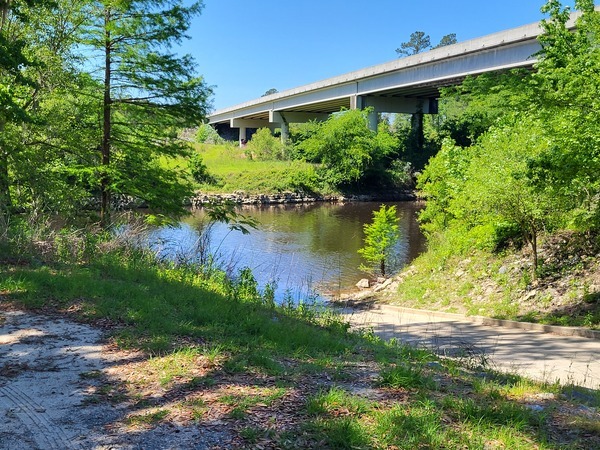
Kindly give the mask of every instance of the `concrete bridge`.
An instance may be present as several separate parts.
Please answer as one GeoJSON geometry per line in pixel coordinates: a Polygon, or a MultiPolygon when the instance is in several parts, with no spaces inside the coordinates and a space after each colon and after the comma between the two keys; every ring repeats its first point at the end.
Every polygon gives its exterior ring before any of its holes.
{"type": "MultiPolygon", "coordinates": [[[[531,68],[537,61],[535,54],[542,48],[536,38],[543,32],[539,23],[534,23],[410,56],[256,99],[234,106],[219,110],[209,116],[209,123],[221,131],[227,128],[238,128],[240,143],[247,138],[247,128],[281,128],[282,139],[288,139],[289,123],[300,123],[312,120],[325,120],[331,113],[338,112],[341,108],[356,109],[373,108],[369,118],[369,126],[375,130],[377,126],[377,113],[402,113],[419,114],[436,113],[440,87],[460,84],[466,77],[489,72],[519,68],[531,68]]],[[[574,13],[568,26],[573,27],[578,13],[574,13]]]]}

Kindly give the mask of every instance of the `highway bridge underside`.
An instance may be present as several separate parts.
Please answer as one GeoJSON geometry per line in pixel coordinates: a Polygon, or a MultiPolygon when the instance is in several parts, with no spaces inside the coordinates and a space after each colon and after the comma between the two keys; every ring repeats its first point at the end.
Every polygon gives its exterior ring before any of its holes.
{"type": "Polygon", "coordinates": [[[321,121],[327,120],[330,115],[345,109],[365,109],[370,108],[369,118],[369,129],[377,130],[377,119],[379,113],[398,113],[413,114],[416,118],[411,122],[417,126],[422,125],[422,114],[437,114],[437,98],[439,94],[437,88],[426,87],[426,89],[416,90],[412,96],[404,92],[400,95],[391,92],[386,94],[353,96],[338,98],[313,104],[302,105],[280,110],[263,110],[244,116],[213,124],[220,136],[229,140],[238,140],[242,146],[258,128],[280,129],[282,142],[289,138],[289,124],[294,123],[304,123],[312,120],[321,121]]]}

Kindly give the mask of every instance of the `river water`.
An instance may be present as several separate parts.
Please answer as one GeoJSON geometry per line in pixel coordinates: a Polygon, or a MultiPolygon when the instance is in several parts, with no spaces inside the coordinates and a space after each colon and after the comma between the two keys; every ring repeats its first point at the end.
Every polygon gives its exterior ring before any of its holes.
{"type": "MultiPolygon", "coordinates": [[[[226,224],[215,224],[209,231],[209,251],[216,256],[218,264],[234,274],[240,269],[247,266],[252,270],[261,288],[268,282],[276,285],[276,299],[291,298],[295,301],[319,294],[338,295],[342,292],[351,290],[359,279],[368,276],[358,269],[362,261],[357,252],[363,245],[363,225],[372,221],[373,211],[379,209],[381,202],[339,203],[322,203],[241,207],[238,212],[259,221],[258,228],[245,235],[237,231],[230,231],[226,224]]],[[[196,210],[177,227],[155,229],[148,237],[152,246],[163,257],[196,260],[200,257],[198,249],[201,235],[206,228],[207,218],[203,210],[196,210]]],[[[396,205],[400,222],[401,239],[395,251],[397,260],[392,269],[397,270],[414,259],[424,249],[424,239],[416,220],[416,214],[420,207],[416,202],[385,202],[386,205],[396,205]]]]}

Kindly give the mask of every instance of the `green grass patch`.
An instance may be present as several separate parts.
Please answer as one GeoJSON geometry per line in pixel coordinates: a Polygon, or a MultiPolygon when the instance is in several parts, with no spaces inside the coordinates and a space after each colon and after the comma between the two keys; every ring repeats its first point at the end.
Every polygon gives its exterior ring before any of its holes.
{"type": "Polygon", "coordinates": [[[131,415],[127,418],[126,423],[131,426],[152,426],[156,425],[166,419],[170,412],[164,409],[159,409],[159,410],[142,414],[131,415]]]}
{"type": "Polygon", "coordinates": [[[372,440],[367,428],[358,419],[351,417],[344,417],[340,419],[316,419],[305,426],[304,429],[309,432],[318,444],[311,448],[325,448],[334,450],[339,449],[362,449],[371,448],[372,440]]]}
{"type": "Polygon", "coordinates": [[[431,389],[435,388],[435,383],[431,376],[425,373],[424,372],[423,368],[413,364],[409,365],[400,364],[396,366],[383,369],[380,373],[380,378],[378,384],[383,387],[387,387],[397,389],[431,389]]]}
{"type": "Polygon", "coordinates": [[[240,394],[226,395],[221,397],[219,401],[226,405],[232,406],[229,416],[235,419],[240,419],[245,417],[249,409],[258,405],[267,407],[272,405],[277,400],[281,399],[286,393],[286,388],[263,388],[256,394],[240,394]]]}
{"type": "Polygon", "coordinates": [[[409,406],[397,406],[376,415],[375,434],[384,446],[401,449],[428,448],[459,448],[453,446],[461,440],[450,430],[446,430],[443,425],[442,414],[434,405],[427,403],[416,403],[409,406]]]}
{"type": "Polygon", "coordinates": [[[229,192],[242,191],[248,194],[267,194],[285,192],[298,192],[322,194],[327,193],[325,187],[321,184],[314,165],[300,161],[281,161],[277,160],[263,161],[250,159],[243,150],[235,142],[217,145],[207,144],[198,144],[196,148],[214,181],[209,184],[201,184],[197,187],[204,192],[229,192]]]}
{"type": "Polygon", "coordinates": [[[321,392],[316,395],[309,398],[306,406],[306,410],[309,415],[358,415],[366,413],[372,409],[372,404],[367,400],[359,396],[353,395],[338,387],[333,387],[325,392],[321,392]]]}

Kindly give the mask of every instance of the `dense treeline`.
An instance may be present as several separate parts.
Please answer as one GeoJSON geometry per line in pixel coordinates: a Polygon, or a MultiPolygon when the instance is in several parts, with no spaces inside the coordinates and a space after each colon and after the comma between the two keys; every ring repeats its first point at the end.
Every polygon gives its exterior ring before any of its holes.
{"type": "Polygon", "coordinates": [[[432,241],[444,242],[457,252],[471,248],[498,249],[512,242],[530,245],[532,251],[534,267],[538,265],[537,254],[538,238],[541,233],[567,228],[582,231],[597,230],[600,224],[600,106],[598,94],[600,90],[600,16],[591,0],[577,1],[576,6],[582,13],[573,32],[568,29],[569,10],[562,8],[560,2],[551,0],[541,9],[551,17],[542,22],[544,33],[540,39],[542,49],[534,71],[530,73],[518,71],[484,75],[467,81],[459,88],[446,94],[447,106],[460,111],[452,121],[462,124],[468,138],[446,138],[439,153],[432,159],[419,179],[419,186],[429,202],[421,217],[424,228],[432,241]]]}
{"type": "Polygon", "coordinates": [[[4,225],[15,212],[27,212],[32,216],[58,213],[66,217],[73,216],[90,204],[90,198],[98,199],[102,220],[108,224],[111,196],[130,195],[144,200],[151,208],[175,214],[181,211],[182,199],[191,192],[191,184],[160,162],[160,158],[189,155],[189,147],[176,137],[179,129],[197,124],[206,114],[211,90],[195,72],[195,63],[190,57],[173,55],[171,47],[185,37],[191,18],[201,12],[202,2],[187,3],[179,0],[129,0],[125,2],[108,0],[73,2],[64,0],[50,1],[18,0],[0,3],[0,216],[4,225]]]}

